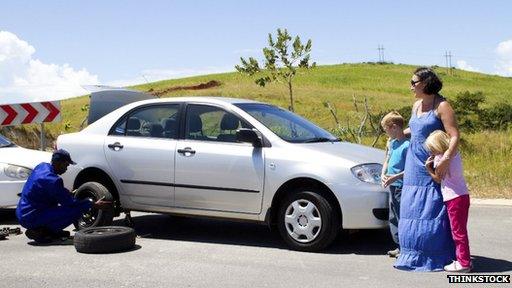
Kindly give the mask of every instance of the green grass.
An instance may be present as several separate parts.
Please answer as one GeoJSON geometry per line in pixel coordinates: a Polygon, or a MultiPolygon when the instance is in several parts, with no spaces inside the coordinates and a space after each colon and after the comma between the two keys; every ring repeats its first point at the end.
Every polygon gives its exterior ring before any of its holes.
{"type": "Polygon", "coordinates": [[[512,159],[512,131],[500,132],[491,132],[485,131],[475,134],[463,135],[466,145],[463,145],[461,150],[463,161],[465,178],[468,180],[471,192],[481,198],[512,198],[512,165],[510,159],[512,159]]]}
{"type": "MultiPolygon", "coordinates": [[[[301,73],[294,79],[295,112],[330,130],[335,129],[335,122],[323,103],[327,101],[337,108],[339,120],[344,124],[349,120],[353,128],[357,123],[358,116],[353,105],[353,96],[361,102],[366,96],[372,113],[410,106],[415,99],[409,89],[409,82],[415,66],[405,65],[342,64],[343,65],[320,66],[306,73],[301,73]]],[[[512,198],[512,150],[511,130],[507,132],[482,132],[472,135],[462,135],[468,144],[461,148],[464,160],[465,174],[473,196],[491,198],[512,198]]],[[[140,91],[163,90],[170,87],[195,85],[213,80],[220,81],[222,86],[201,90],[181,90],[168,93],[162,97],[187,96],[219,96],[252,99],[270,103],[288,108],[289,103],[287,89],[284,84],[276,83],[263,88],[256,85],[254,79],[237,73],[224,73],[161,81],[132,87],[140,91]]],[[[440,68],[436,70],[445,84],[441,94],[452,100],[459,92],[469,91],[473,92],[482,91],[487,100],[483,107],[505,101],[509,102],[512,91],[512,78],[508,78],[458,70],[452,75],[447,75],[445,68],[440,68]]],[[[63,122],[47,125],[52,136],[77,131],[86,114],[81,108],[88,103],[88,96],[62,101],[63,122]]],[[[377,147],[383,147],[386,138],[381,137],[377,147]]],[[[372,139],[365,138],[363,143],[370,144],[372,139]]]]}

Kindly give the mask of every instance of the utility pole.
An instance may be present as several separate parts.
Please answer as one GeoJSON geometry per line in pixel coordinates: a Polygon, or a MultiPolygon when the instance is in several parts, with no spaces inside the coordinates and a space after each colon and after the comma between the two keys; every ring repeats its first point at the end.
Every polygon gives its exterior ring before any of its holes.
{"type": "Polygon", "coordinates": [[[445,55],[447,71],[449,75],[452,75],[452,64],[451,59],[453,55],[452,55],[451,51],[445,51],[445,55]]]}
{"type": "Polygon", "coordinates": [[[40,127],[40,149],[41,151],[45,151],[46,145],[45,133],[44,128],[44,122],[41,122],[40,127]]]}
{"type": "Polygon", "coordinates": [[[384,63],[384,46],[382,45],[378,45],[377,51],[378,49],[379,53],[379,61],[380,63],[384,63]]]}
{"type": "Polygon", "coordinates": [[[452,60],[451,62],[452,58],[452,54],[450,50],[448,53],[449,64],[450,70],[451,70],[453,66],[452,65],[452,60]]]}

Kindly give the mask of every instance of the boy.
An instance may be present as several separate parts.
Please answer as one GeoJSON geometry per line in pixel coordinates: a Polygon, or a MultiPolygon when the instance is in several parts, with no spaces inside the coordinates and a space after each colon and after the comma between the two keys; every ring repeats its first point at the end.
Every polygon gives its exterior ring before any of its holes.
{"type": "MultiPolygon", "coordinates": [[[[393,111],[384,116],[381,122],[381,126],[389,138],[386,149],[386,157],[383,166],[381,177],[381,183],[383,187],[390,187],[389,206],[389,225],[391,234],[394,241],[397,245],[399,244],[398,233],[398,224],[400,216],[400,201],[402,186],[402,181],[404,172],[406,155],[409,145],[409,141],[403,133],[404,118],[397,112],[393,111]]],[[[387,256],[398,258],[400,252],[398,248],[387,252],[387,256]]]]}

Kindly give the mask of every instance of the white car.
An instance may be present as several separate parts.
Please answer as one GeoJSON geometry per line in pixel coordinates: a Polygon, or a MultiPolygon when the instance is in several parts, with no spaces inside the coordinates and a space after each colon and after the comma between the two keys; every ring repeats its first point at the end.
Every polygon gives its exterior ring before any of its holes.
{"type": "MultiPolygon", "coordinates": [[[[56,147],[68,150],[77,165],[69,168],[63,176],[65,184],[69,189],[76,189],[87,183],[83,197],[97,198],[103,195],[115,200],[117,211],[141,211],[253,221],[277,227],[286,243],[295,250],[316,251],[324,248],[331,243],[341,229],[373,229],[386,227],[388,214],[388,190],[379,186],[384,151],[360,145],[342,142],[326,131],[291,112],[269,104],[247,100],[216,97],[189,97],[145,100],[128,104],[106,115],[79,132],[59,136],[56,147]]],[[[91,226],[109,222],[97,218],[112,217],[93,213],[82,224],[91,226]]]]}
{"type": "Polygon", "coordinates": [[[0,134],[0,208],[9,208],[16,207],[19,200],[18,194],[20,194],[27,179],[30,175],[33,168],[42,162],[50,162],[52,153],[22,148],[16,145],[0,134]]]}

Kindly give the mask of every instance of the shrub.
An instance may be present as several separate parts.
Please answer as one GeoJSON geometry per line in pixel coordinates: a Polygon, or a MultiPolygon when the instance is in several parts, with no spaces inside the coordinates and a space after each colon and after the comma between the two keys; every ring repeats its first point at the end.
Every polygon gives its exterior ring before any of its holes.
{"type": "Polygon", "coordinates": [[[482,110],[479,105],[485,102],[485,95],[481,92],[477,92],[473,93],[466,91],[457,94],[455,100],[451,101],[451,104],[457,117],[459,126],[461,130],[466,132],[473,133],[480,129],[482,126],[480,119],[480,115],[482,114],[482,110]]]}
{"type": "Polygon", "coordinates": [[[498,103],[490,108],[483,110],[480,116],[481,121],[483,128],[491,130],[505,130],[512,127],[512,105],[509,103],[498,103]]]}

